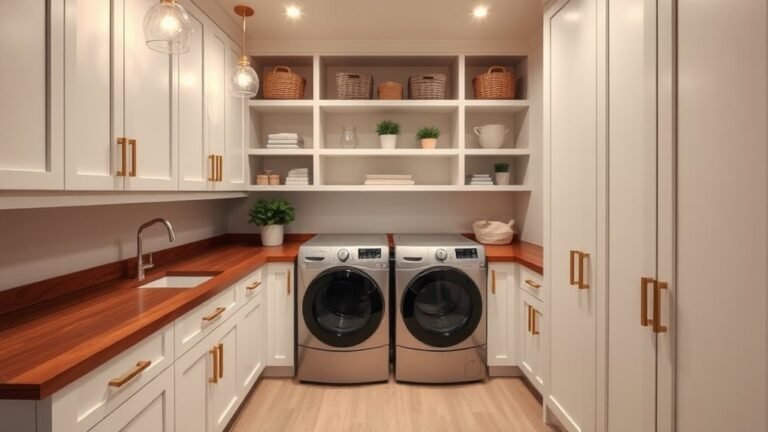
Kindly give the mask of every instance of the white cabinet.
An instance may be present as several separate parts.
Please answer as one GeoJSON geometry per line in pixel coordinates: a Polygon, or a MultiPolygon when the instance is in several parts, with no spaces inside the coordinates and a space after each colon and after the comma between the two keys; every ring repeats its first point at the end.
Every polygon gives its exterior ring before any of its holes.
{"type": "Polygon", "coordinates": [[[241,399],[245,398],[264,369],[266,362],[266,323],[266,305],[264,301],[265,295],[263,286],[259,284],[258,288],[253,288],[248,294],[250,298],[247,304],[243,307],[235,318],[238,327],[237,334],[237,383],[241,399]]]}
{"type": "Polygon", "coordinates": [[[544,346],[543,339],[546,333],[544,327],[546,323],[544,319],[544,306],[542,302],[528,293],[521,290],[518,314],[519,318],[518,323],[519,328],[524,329],[522,333],[520,348],[520,357],[519,366],[523,373],[539,392],[543,392],[544,386],[544,346]]]}
{"type": "Polygon", "coordinates": [[[219,432],[223,431],[239,406],[240,400],[240,387],[238,382],[237,369],[238,334],[240,327],[236,320],[231,320],[217,329],[212,335],[213,340],[212,345],[218,357],[217,365],[218,369],[218,378],[211,384],[210,403],[212,426],[210,430],[214,432],[219,432]]]}
{"type": "Polygon", "coordinates": [[[563,0],[554,3],[545,14],[545,102],[545,201],[550,205],[545,210],[545,285],[549,288],[545,299],[548,336],[547,365],[545,375],[545,402],[549,415],[554,414],[568,431],[596,431],[597,405],[597,315],[600,286],[596,264],[600,258],[598,249],[598,150],[600,137],[598,79],[598,0],[563,0]]]}
{"type": "Polygon", "coordinates": [[[154,379],[93,428],[90,432],[173,432],[177,430],[174,426],[174,391],[173,368],[168,368],[160,375],[154,379]]]}
{"type": "Polygon", "coordinates": [[[294,344],[295,296],[293,272],[294,268],[293,263],[268,263],[267,268],[267,327],[268,331],[267,340],[267,366],[294,367],[294,344]]]}
{"type": "Polygon", "coordinates": [[[225,189],[236,190],[245,190],[247,180],[245,151],[246,153],[246,108],[247,100],[231,94],[233,84],[229,78],[233,75],[240,59],[239,47],[228,40],[225,63],[226,67],[225,81],[227,90],[225,112],[225,125],[226,133],[222,167],[223,172],[221,176],[225,189]]]}
{"type": "Polygon", "coordinates": [[[62,121],[64,48],[61,42],[64,8],[62,2],[51,2],[42,0],[19,2],[5,1],[0,4],[0,55],[3,59],[0,63],[0,165],[0,189],[63,189],[63,131],[62,121]]]}
{"type": "Polygon", "coordinates": [[[516,316],[517,310],[518,287],[517,282],[517,264],[511,263],[490,263],[488,269],[488,283],[489,291],[487,297],[487,324],[488,328],[487,347],[488,353],[487,362],[493,374],[493,367],[500,366],[517,366],[516,347],[518,328],[516,316]]]}

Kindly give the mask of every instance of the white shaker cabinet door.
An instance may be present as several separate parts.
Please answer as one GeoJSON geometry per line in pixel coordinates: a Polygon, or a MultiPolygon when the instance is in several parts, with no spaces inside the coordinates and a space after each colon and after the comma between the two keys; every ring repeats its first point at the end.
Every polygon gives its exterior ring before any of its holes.
{"type": "Polygon", "coordinates": [[[487,303],[487,315],[488,337],[487,341],[488,357],[488,366],[513,366],[517,364],[515,347],[517,330],[516,319],[516,301],[518,288],[516,283],[517,269],[517,264],[511,263],[493,263],[489,264],[487,303]]]}
{"type": "Polygon", "coordinates": [[[60,2],[50,2],[43,0],[26,1],[0,1],[0,93],[2,97],[0,101],[0,189],[63,189],[63,149],[62,76],[63,48],[62,44],[63,6],[60,2]]]}
{"type": "Polygon", "coordinates": [[[171,56],[154,51],[146,46],[143,30],[143,20],[147,10],[156,5],[157,0],[131,0],[124,3],[123,29],[124,47],[123,57],[124,61],[122,70],[116,70],[115,81],[123,80],[123,94],[115,93],[116,102],[122,101],[124,119],[123,136],[128,137],[129,174],[126,178],[126,190],[178,190],[177,173],[178,169],[177,149],[172,136],[172,89],[171,56]]]}
{"type": "Polygon", "coordinates": [[[207,151],[206,159],[208,170],[208,174],[212,179],[209,185],[210,190],[225,190],[224,182],[218,180],[218,166],[217,158],[221,158],[222,166],[225,151],[226,129],[225,106],[228,98],[227,89],[227,65],[228,37],[218,28],[211,24],[205,35],[205,56],[204,60],[205,86],[205,116],[206,122],[205,139],[207,151]]]}
{"type": "Polygon", "coordinates": [[[267,335],[268,353],[267,366],[294,366],[294,300],[295,296],[293,272],[293,263],[270,263],[267,267],[267,299],[268,303],[267,316],[268,337],[267,335]]]}
{"type": "Polygon", "coordinates": [[[227,85],[226,106],[226,134],[223,167],[223,188],[230,190],[246,190],[246,183],[245,128],[245,122],[247,99],[231,94],[231,77],[240,59],[240,49],[229,40],[226,63],[227,67],[226,81],[227,85]]]}
{"type": "Polygon", "coordinates": [[[266,305],[264,301],[265,295],[263,287],[259,287],[248,302],[238,313],[234,319],[237,321],[237,379],[241,401],[246,396],[259,377],[265,366],[266,360],[266,305]]]}

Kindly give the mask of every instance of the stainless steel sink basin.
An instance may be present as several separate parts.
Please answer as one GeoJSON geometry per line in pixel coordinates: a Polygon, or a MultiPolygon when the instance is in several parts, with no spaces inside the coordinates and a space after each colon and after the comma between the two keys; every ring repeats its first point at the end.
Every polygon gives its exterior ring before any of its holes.
{"type": "Polygon", "coordinates": [[[215,276],[201,276],[179,275],[168,275],[161,278],[140,286],[139,288],[194,288],[206,282],[215,276]]]}

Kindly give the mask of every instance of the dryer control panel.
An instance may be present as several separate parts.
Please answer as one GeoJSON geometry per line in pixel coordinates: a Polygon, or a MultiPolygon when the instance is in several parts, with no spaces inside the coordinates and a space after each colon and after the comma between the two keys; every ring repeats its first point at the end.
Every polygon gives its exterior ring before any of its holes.
{"type": "Polygon", "coordinates": [[[479,258],[478,252],[477,248],[456,248],[455,253],[456,259],[462,260],[463,259],[475,259],[479,258]]]}
{"type": "Polygon", "coordinates": [[[357,256],[359,260],[382,259],[382,248],[359,248],[357,256]]]}

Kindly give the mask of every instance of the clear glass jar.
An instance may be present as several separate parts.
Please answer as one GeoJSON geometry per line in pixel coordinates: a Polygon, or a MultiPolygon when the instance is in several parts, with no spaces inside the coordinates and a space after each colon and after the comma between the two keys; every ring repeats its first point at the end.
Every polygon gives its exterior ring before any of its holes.
{"type": "Polygon", "coordinates": [[[341,135],[340,140],[340,144],[342,148],[349,149],[353,149],[357,147],[358,143],[358,139],[355,126],[343,126],[341,135]]]}

